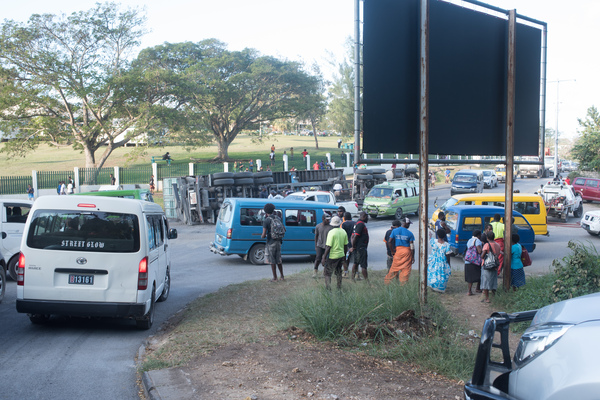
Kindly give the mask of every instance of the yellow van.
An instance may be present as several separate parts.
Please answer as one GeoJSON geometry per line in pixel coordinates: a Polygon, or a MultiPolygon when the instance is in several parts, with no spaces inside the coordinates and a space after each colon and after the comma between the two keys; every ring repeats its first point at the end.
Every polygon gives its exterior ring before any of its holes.
{"type": "MultiPolygon", "coordinates": [[[[547,214],[543,199],[538,194],[518,193],[513,193],[513,209],[521,213],[532,226],[536,235],[548,235],[547,222],[547,214]]],[[[433,213],[430,224],[434,225],[439,211],[444,211],[449,207],[456,205],[483,205],[505,207],[505,193],[491,193],[485,194],[481,194],[470,194],[454,195],[443,204],[433,213]]]]}

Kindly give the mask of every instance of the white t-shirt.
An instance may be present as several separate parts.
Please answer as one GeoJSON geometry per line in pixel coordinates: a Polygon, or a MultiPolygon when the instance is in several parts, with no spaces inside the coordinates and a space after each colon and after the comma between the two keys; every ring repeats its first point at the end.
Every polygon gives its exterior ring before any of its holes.
{"type": "Polygon", "coordinates": [[[73,194],[73,184],[71,183],[70,182],[67,186],[67,194],[73,194]]]}

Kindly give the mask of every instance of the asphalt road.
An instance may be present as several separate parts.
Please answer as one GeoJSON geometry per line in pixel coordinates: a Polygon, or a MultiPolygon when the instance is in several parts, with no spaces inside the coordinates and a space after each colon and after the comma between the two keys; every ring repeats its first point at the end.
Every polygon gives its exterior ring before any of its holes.
{"type": "MultiPolygon", "coordinates": [[[[189,226],[173,224],[179,231],[179,238],[172,242],[172,291],[167,302],[157,304],[155,326],[149,331],[137,331],[132,321],[115,320],[55,319],[45,325],[32,325],[25,314],[18,314],[15,309],[16,282],[8,282],[6,296],[0,307],[0,399],[139,399],[136,383],[136,369],[135,360],[139,347],[148,336],[153,334],[164,321],[197,297],[215,291],[224,286],[245,281],[270,278],[270,266],[255,266],[236,256],[222,257],[209,252],[208,245],[214,236],[214,226],[189,226]]],[[[542,273],[548,270],[553,258],[562,258],[567,252],[567,240],[599,241],[579,227],[575,218],[571,217],[567,223],[549,219],[550,236],[536,238],[537,248],[531,255],[534,264],[526,270],[530,273],[542,273]]],[[[370,232],[369,259],[370,269],[384,269],[386,259],[383,238],[391,223],[391,219],[375,219],[368,222],[370,232]]],[[[284,273],[290,274],[313,267],[307,257],[284,258],[284,273]]],[[[450,196],[449,186],[430,189],[429,214],[434,212],[433,202],[437,196],[439,205],[450,196]]],[[[518,179],[514,187],[522,192],[531,192],[538,188],[542,180],[532,179],[518,179]]],[[[462,274],[462,258],[452,258],[454,273],[462,274]]],[[[417,236],[417,216],[411,215],[413,233],[417,236]]],[[[598,204],[585,203],[584,210],[598,208],[598,204]]],[[[501,185],[491,191],[503,191],[505,185],[501,185]]]]}

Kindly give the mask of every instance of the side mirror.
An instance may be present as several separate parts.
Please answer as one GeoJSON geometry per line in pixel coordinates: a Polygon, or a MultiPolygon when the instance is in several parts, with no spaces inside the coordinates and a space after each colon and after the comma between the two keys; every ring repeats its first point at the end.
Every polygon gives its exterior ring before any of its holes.
{"type": "Polygon", "coordinates": [[[175,228],[171,228],[170,230],[169,228],[168,237],[170,239],[176,239],[178,236],[177,230],[175,228]]]}
{"type": "Polygon", "coordinates": [[[439,208],[437,202],[437,198],[438,200],[437,196],[434,201],[434,206],[437,208],[439,208]]]}

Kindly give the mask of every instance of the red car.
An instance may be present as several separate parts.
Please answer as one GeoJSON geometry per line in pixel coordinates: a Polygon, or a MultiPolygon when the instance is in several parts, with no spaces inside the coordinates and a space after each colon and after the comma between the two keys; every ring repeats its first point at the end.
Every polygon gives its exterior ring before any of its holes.
{"type": "Polygon", "coordinates": [[[574,181],[572,186],[575,191],[581,194],[583,200],[588,201],[600,201],[600,179],[595,178],[577,177],[574,181]]]}

